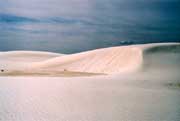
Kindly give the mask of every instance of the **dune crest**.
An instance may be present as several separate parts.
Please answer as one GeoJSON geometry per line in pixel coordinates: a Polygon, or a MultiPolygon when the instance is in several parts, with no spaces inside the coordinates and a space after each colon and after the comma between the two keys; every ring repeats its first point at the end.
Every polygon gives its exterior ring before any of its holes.
{"type": "Polygon", "coordinates": [[[34,64],[34,67],[37,68],[49,70],[54,71],[52,70],[61,71],[65,70],[72,71],[84,72],[97,73],[114,73],[132,71],[135,69],[137,69],[142,62],[142,51],[138,48],[134,47],[128,48],[130,47],[115,47],[99,49],[91,51],[84,52],[76,54],[69,55],[60,57],[53,58],[46,61],[34,64]]]}
{"type": "Polygon", "coordinates": [[[0,68],[8,71],[15,70],[23,70],[27,69],[27,66],[34,62],[39,62],[52,58],[61,56],[64,54],[53,53],[49,52],[33,51],[9,51],[5,52],[0,52],[0,68]]]}
{"type": "MultiPolygon", "coordinates": [[[[64,55],[63,56],[56,54],[48,54],[44,57],[48,57],[46,59],[42,56],[39,57],[42,57],[39,61],[34,61],[30,63],[31,64],[26,63],[26,68],[22,69],[21,70],[22,71],[27,72],[31,72],[31,71],[39,73],[43,73],[44,72],[53,74],[54,71],[57,75],[57,73],[68,72],[96,73],[111,74],[138,72],[159,71],[159,72],[163,71],[178,72],[180,67],[180,43],[156,43],[154,44],[135,45],[127,46],[112,47],[99,49],[83,52],[74,54],[64,55]]],[[[18,67],[16,67],[16,71],[20,70],[18,67]]],[[[13,55],[17,57],[18,53],[13,55]]],[[[10,57],[10,55],[6,54],[7,57],[10,57]]],[[[28,56],[32,59],[34,58],[30,56],[28,56]]],[[[21,57],[23,57],[22,54],[21,57]]],[[[0,56],[1,58],[1,53],[0,56]]]]}

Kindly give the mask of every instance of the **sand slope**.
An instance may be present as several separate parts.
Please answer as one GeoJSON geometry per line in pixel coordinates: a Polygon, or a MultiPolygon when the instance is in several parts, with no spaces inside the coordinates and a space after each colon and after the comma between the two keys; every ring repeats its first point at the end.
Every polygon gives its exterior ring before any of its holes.
{"type": "Polygon", "coordinates": [[[134,72],[141,71],[141,70],[145,71],[153,69],[159,70],[164,69],[168,70],[169,69],[174,69],[179,70],[180,66],[180,44],[176,43],[162,43],[160,44],[156,44],[136,45],[128,46],[116,47],[106,48],[94,50],[65,56],[53,58],[46,61],[34,64],[34,67],[38,69],[47,69],[52,71],[55,70],[63,70],[63,69],[71,71],[89,72],[96,73],[106,73],[108,74],[134,72]]]}
{"type": "MultiPolygon", "coordinates": [[[[13,54],[13,58],[16,58],[17,61],[21,61],[22,57],[25,58],[24,63],[27,59],[27,62],[32,61],[34,62],[30,64],[26,64],[26,68],[24,68],[24,71],[28,71],[41,72],[45,72],[56,73],[64,71],[75,72],[95,73],[114,74],[124,73],[137,72],[159,72],[166,71],[170,73],[174,73],[180,71],[180,43],[157,43],[153,44],[135,45],[128,46],[124,46],[105,48],[89,51],[79,53],[75,54],[66,55],[62,56],[57,54],[48,54],[36,53],[38,57],[32,57],[33,54],[28,55],[20,53],[20,57],[17,60],[18,54],[13,54]]],[[[7,58],[4,57],[4,60],[8,60],[10,56],[12,59],[12,54],[4,54],[7,58]]],[[[17,67],[23,64],[17,65],[15,70],[19,70],[23,71],[22,67],[17,67]]],[[[3,64],[1,63],[1,67],[6,68],[3,64]]],[[[2,58],[2,54],[0,54],[0,58],[2,58]]]]}
{"type": "Polygon", "coordinates": [[[27,65],[31,65],[32,62],[40,62],[48,59],[53,58],[58,56],[59,57],[63,55],[63,54],[54,53],[48,52],[32,51],[9,51],[7,52],[0,52],[0,67],[1,69],[10,70],[22,70],[28,67],[27,66],[27,65]]]}
{"type": "Polygon", "coordinates": [[[1,60],[12,61],[17,61],[34,62],[41,61],[51,58],[63,55],[64,54],[53,53],[49,52],[33,51],[10,51],[6,52],[0,52],[0,56],[1,60]]]}
{"type": "Polygon", "coordinates": [[[84,52],[76,54],[69,55],[60,57],[58,57],[42,62],[35,64],[34,67],[37,68],[43,69],[63,71],[64,69],[68,71],[88,72],[95,73],[115,73],[128,71],[128,72],[136,69],[141,65],[142,61],[142,52],[139,48],[133,47],[110,47],[112,48],[99,49],[91,51],[84,52]]]}
{"type": "Polygon", "coordinates": [[[143,52],[143,67],[146,69],[151,69],[149,68],[156,69],[154,68],[159,69],[164,68],[169,69],[171,68],[178,69],[179,71],[180,67],[180,44],[153,44],[146,47],[142,50],[143,52]]]}

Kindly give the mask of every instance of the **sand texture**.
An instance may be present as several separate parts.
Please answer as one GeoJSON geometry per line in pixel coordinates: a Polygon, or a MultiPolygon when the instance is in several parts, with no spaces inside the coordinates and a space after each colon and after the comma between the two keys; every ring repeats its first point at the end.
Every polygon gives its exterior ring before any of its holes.
{"type": "Polygon", "coordinates": [[[173,74],[177,73],[180,69],[180,43],[157,43],[155,44],[146,44],[138,45],[122,46],[105,48],[99,49],[78,53],[66,55],[54,53],[42,52],[23,51],[3,52],[0,53],[0,61],[1,75],[17,75],[47,75],[62,75],[62,73],[70,74],[74,73],[78,73],[78,75],[84,74],[87,75],[91,74],[95,75],[100,74],[112,75],[117,74],[137,73],[152,72],[150,73],[156,72],[160,72],[165,71],[173,74]]]}

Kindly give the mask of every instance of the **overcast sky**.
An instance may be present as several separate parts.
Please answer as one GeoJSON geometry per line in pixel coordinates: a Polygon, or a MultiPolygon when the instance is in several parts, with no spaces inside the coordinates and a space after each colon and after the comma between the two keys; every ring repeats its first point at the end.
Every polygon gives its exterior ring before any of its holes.
{"type": "Polygon", "coordinates": [[[0,51],[13,50],[40,50],[57,52],[68,53],[72,53],[92,49],[111,46],[116,46],[126,44],[157,42],[180,42],[180,1],[178,0],[0,0],[0,51]]]}

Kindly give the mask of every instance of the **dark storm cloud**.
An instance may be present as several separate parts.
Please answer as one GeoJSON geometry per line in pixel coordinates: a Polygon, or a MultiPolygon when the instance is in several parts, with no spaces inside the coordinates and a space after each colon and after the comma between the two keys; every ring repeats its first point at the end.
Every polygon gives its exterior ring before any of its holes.
{"type": "Polygon", "coordinates": [[[37,22],[37,20],[25,17],[18,16],[5,14],[0,13],[0,23],[14,23],[27,22],[37,22]]]}
{"type": "Polygon", "coordinates": [[[180,8],[180,0],[28,0],[0,0],[0,50],[28,49],[29,50],[42,50],[60,52],[69,53],[103,47],[120,45],[123,44],[130,44],[154,42],[180,42],[180,18],[179,14],[180,8]]]}

